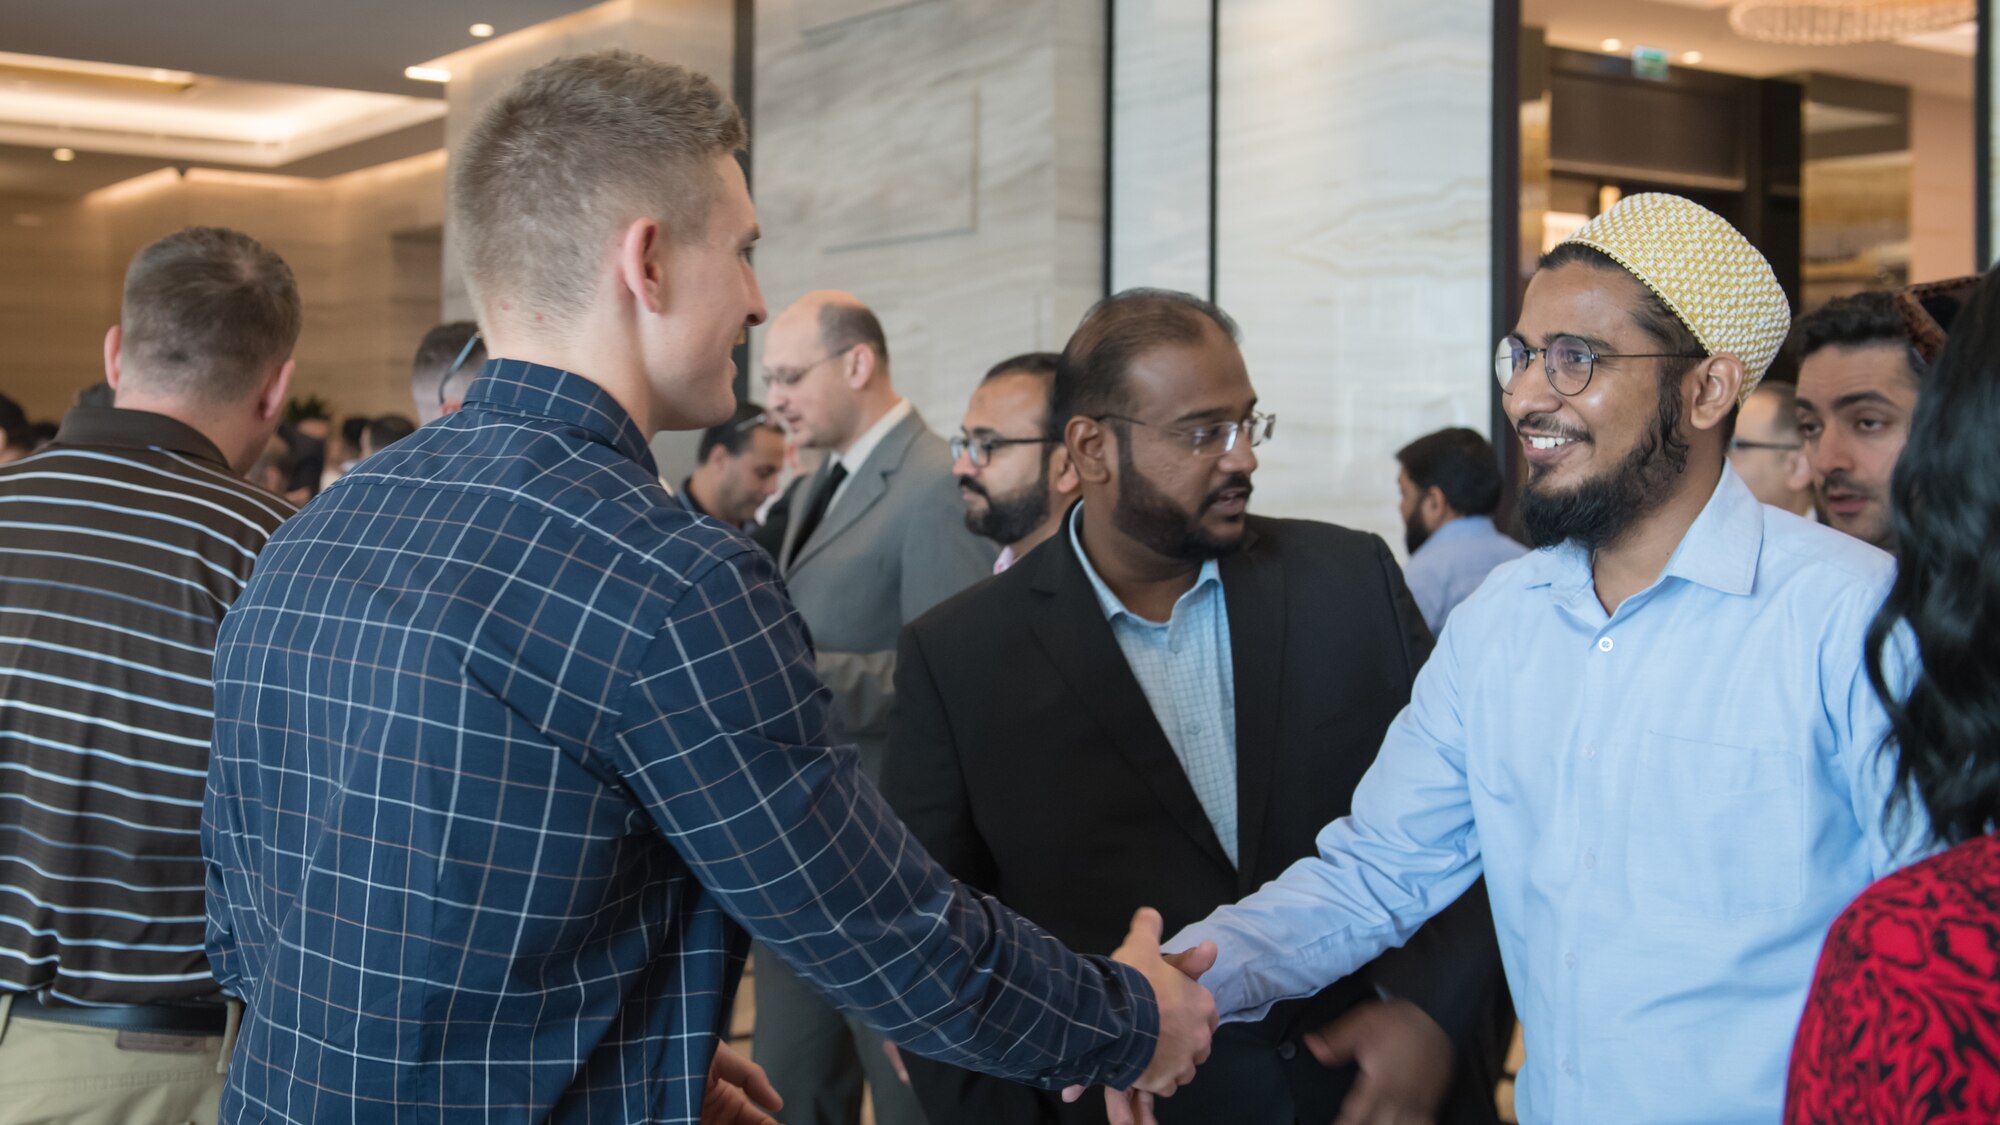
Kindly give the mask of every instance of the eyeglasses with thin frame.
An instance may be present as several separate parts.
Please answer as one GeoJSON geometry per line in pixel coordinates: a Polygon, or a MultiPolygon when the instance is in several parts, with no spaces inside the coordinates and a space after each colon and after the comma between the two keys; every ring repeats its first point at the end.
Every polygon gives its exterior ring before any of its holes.
{"type": "Polygon", "coordinates": [[[1803,443],[1787,443],[1765,442],[1737,439],[1732,439],[1730,449],[1737,450],[1799,451],[1803,448],[1803,443]]]}
{"type": "Polygon", "coordinates": [[[1275,414],[1253,413],[1241,421],[1186,427],[1164,426],[1117,414],[1094,415],[1094,421],[1114,420],[1157,430],[1174,438],[1198,458],[1210,458],[1222,456],[1236,447],[1239,434],[1247,435],[1250,447],[1260,446],[1274,435],[1275,414]]]}
{"type": "Polygon", "coordinates": [[[1605,359],[1648,358],[1706,358],[1705,353],[1610,353],[1597,351],[1588,343],[1574,336],[1562,335],[1551,339],[1545,348],[1530,348],[1518,337],[1509,335],[1498,343],[1494,361],[1494,372],[1504,394],[1511,394],[1510,383],[1538,354],[1542,357],[1545,373],[1553,390],[1567,398],[1585,392],[1593,376],[1595,363],[1605,359]]]}
{"type": "Polygon", "coordinates": [[[438,406],[441,413],[448,400],[447,389],[452,378],[460,371],[473,351],[481,343],[481,335],[475,332],[468,340],[439,381],[438,386],[438,406]]]}
{"type": "Polygon", "coordinates": [[[1032,438],[1015,438],[981,435],[969,435],[961,431],[949,439],[950,454],[954,462],[963,457],[969,457],[973,466],[982,468],[989,464],[995,449],[1018,445],[1045,445],[1058,443],[1059,439],[1046,437],[1032,438]]]}
{"type": "Polygon", "coordinates": [[[767,370],[763,376],[764,385],[768,388],[790,388],[796,386],[814,369],[832,360],[844,357],[848,352],[844,350],[828,354],[792,373],[780,373],[767,370]]]}

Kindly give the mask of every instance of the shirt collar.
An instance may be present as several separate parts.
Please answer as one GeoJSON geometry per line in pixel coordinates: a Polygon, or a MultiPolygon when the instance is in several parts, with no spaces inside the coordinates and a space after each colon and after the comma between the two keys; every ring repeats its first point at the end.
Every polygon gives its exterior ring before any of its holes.
{"type": "Polygon", "coordinates": [[[692,490],[691,485],[692,479],[690,475],[684,481],[676,494],[687,508],[694,514],[706,516],[711,514],[699,503],[692,490]]]}
{"type": "Polygon", "coordinates": [[[108,407],[74,407],[65,414],[54,442],[61,445],[83,445],[131,448],[156,448],[184,454],[229,469],[227,460],[210,439],[185,423],[156,412],[108,407]]]}
{"type": "MultiPolygon", "coordinates": [[[[1727,594],[1743,596],[1753,592],[1764,528],[1762,506],[1726,462],[1720,480],[1706,505],[1685,534],[1662,572],[1661,579],[1677,578],[1727,594]]],[[[1589,553],[1574,544],[1564,544],[1534,553],[1541,563],[1524,569],[1525,586],[1550,586],[1573,596],[1590,587],[1594,580],[1589,553]]]]}
{"type": "MultiPolygon", "coordinates": [[[[1101,578],[1090,561],[1081,543],[1079,532],[1083,502],[1078,502],[1071,511],[1068,523],[1068,536],[1073,549],[1093,589],[1107,621],[1115,621],[1121,614],[1147,626],[1160,624],[1133,614],[1101,578]]],[[[1195,584],[1176,601],[1175,610],[1203,592],[1211,585],[1219,589],[1221,584],[1218,561],[1212,558],[1205,561],[1195,584]]]]}
{"type": "Polygon", "coordinates": [[[1496,534],[1490,515],[1458,517],[1440,526],[1431,533],[1423,546],[1427,547],[1436,542],[1446,542],[1477,535],[1487,535],[1496,534]]]}
{"type": "Polygon", "coordinates": [[[490,410],[553,421],[580,429],[644,467],[650,476],[659,475],[647,439],[633,420],[608,392],[586,377],[557,368],[518,360],[489,359],[465,394],[460,410],[490,410]]]}
{"type": "Polygon", "coordinates": [[[850,475],[863,465],[892,429],[914,412],[910,401],[905,398],[900,400],[853,442],[845,453],[833,454],[830,461],[846,466],[850,475]]]}

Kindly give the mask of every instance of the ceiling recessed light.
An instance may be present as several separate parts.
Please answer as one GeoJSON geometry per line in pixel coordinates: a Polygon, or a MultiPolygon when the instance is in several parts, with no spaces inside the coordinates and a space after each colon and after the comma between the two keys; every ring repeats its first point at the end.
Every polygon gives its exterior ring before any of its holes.
{"type": "Polygon", "coordinates": [[[1601,47],[1606,52],[1618,52],[1623,47],[1622,40],[1615,38],[1607,38],[1602,41],[1601,47]]]}
{"type": "Polygon", "coordinates": [[[487,38],[495,35],[495,28],[490,23],[475,23],[470,26],[469,34],[476,38],[487,38]]]}
{"type": "Polygon", "coordinates": [[[443,83],[449,82],[451,78],[450,71],[442,68],[422,66],[410,66],[405,68],[404,74],[409,79],[428,82],[443,83]]]}
{"type": "Polygon", "coordinates": [[[1683,64],[1692,66],[1701,64],[1704,60],[1704,54],[1697,50],[1691,50],[1684,53],[1681,58],[1683,64]]]}
{"type": "Polygon", "coordinates": [[[53,158],[59,162],[68,162],[72,161],[76,158],[76,154],[73,149],[66,147],[58,147],[53,152],[53,158]]]}

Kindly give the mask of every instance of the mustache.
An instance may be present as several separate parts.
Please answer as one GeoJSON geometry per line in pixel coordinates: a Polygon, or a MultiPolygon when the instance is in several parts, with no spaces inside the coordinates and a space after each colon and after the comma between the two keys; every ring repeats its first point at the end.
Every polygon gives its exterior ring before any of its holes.
{"type": "Polygon", "coordinates": [[[1570,440],[1583,441],[1591,441],[1589,431],[1561,423],[1554,415],[1546,413],[1534,413],[1524,417],[1515,424],[1516,436],[1526,441],[1526,430],[1533,430],[1542,435],[1554,436],[1570,440]]]}
{"type": "Polygon", "coordinates": [[[992,498],[983,485],[973,478],[961,475],[954,478],[959,489],[976,494],[986,499],[990,502],[992,498]]]}
{"type": "Polygon", "coordinates": [[[1247,499],[1255,491],[1248,474],[1234,473],[1205,497],[1201,506],[1203,510],[1220,501],[1223,493],[1233,491],[1242,491],[1247,499]]]}
{"type": "Polygon", "coordinates": [[[1822,494],[1836,490],[1844,491],[1871,498],[1876,496],[1876,490],[1858,482],[1845,470],[1833,470],[1826,475],[1820,487],[1822,494]]]}

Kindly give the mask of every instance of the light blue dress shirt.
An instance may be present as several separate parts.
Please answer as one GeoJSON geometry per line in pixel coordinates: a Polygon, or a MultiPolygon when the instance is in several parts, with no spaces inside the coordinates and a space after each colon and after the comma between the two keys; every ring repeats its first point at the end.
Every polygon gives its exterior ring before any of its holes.
{"type": "Polygon", "coordinates": [[[1528,548],[1497,530],[1490,516],[1459,517],[1438,527],[1411,556],[1404,569],[1405,579],[1432,635],[1440,633],[1451,611],[1477,588],[1493,569],[1525,554],[1528,548]]]}
{"type": "Polygon", "coordinates": [[[1224,592],[1216,560],[1205,561],[1194,586],[1178,598],[1167,622],[1153,622],[1130,612],[1098,575],[1081,545],[1079,530],[1082,506],[1078,503],[1070,518],[1069,537],[1114,635],[1232,865],[1238,864],[1236,721],[1232,651],[1224,592]]]}
{"type": "Polygon", "coordinates": [[[1787,1059],[1819,949],[1832,918],[1865,886],[1912,856],[1882,826],[1891,773],[1879,747],[1888,727],[1863,671],[1863,635],[1892,578],[1892,559],[1859,541],[1759,504],[1729,470],[1657,581],[1606,616],[1584,550],[1557,546],[1502,566],[1456,611],[1354,798],[1352,815],[1327,826],[1310,856],[1248,898],[1175,936],[1170,950],[1216,939],[1221,962],[1204,977],[1226,1019],[1255,1019],[1281,998],[1308,995],[1398,944],[1485,873],[1509,983],[1526,1029],[1527,1064],[1516,1089],[1521,1121],[1575,1125],[1639,1122],[1770,1125],[1780,1119],[1787,1059]]]}

